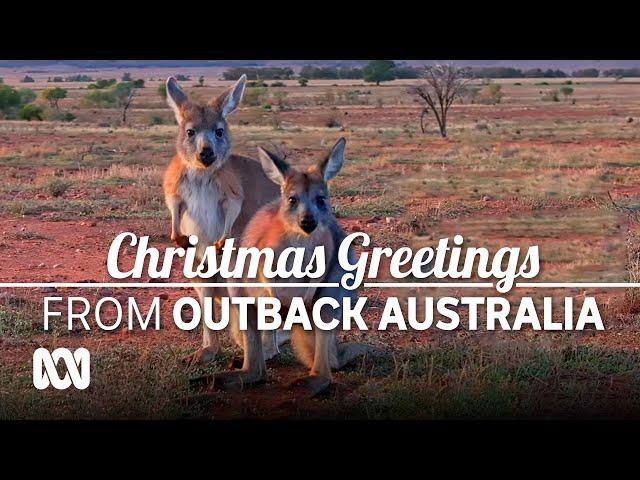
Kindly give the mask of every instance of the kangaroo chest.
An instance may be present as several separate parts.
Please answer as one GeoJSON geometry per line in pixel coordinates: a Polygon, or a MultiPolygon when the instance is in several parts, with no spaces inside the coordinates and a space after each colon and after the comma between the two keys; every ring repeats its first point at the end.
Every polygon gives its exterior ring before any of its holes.
{"type": "Polygon", "coordinates": [[[200,240],[199,244],[215,242],[221,238],[224,231],[225,221],[235,221],[242,203],[242,189],[236,177],[230,172],[219,171],[214,174],[207,170],[187,169],[179,185],[178,192],[186,207],[181,223],[181,228],[186,235],[197,234],[200,240]],[[231,220],[227,219],[228,216],[235,216],[231,220]]]}
{"type": "MultiPolygon", "coordinates": [[[[330,268],[335,246],[332,234],[329,230],[325,229],[309,237],[293,235],[281,244],[274,248],[274,258],[278,259],[287,248],[295,248],[304,249],[304,254],[300,263],[305,266],[313,264],[312,270],[316,271],[318,258],[312,263],[315,247],[324,246],[324,256],[323,261],[324,275],[318,278],[310,278],[306,277],[301,279],[294,276],[286,277],[277,277],[270,279],[262,276],[259,281],[267,283],[318,283],[323,282],[330,268]]],[[[281,287],[273,286],[254,289],[252,294],[256,296],[266,296],[278,298],[284,306],[290,305],[292,297],[302,297],[306,304],[310,305],[315,295],[317,287],[304,285],[292,287],[281,287]]],[[[291,254],[286,261],[286,269],[290,271],[293,266],[294,261],[299,261],[291,254]]]]}

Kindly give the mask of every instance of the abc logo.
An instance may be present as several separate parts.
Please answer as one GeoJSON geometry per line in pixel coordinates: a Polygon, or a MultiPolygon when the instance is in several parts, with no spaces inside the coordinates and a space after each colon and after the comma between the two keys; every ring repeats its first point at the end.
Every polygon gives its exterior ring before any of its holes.
{"type": "Polygon", "coordinates": [[[59,390],[63,390],[68,388],[73,384],[74,387],[80,390],[86,389],[89,385],[90,381],[90,352],[85,348],[78,348],[72,353],[69,349],[63,348],[58,348],[51,352],[44,348],[39,348],[34,352],[33,361],[33,382],[35,387],[40,390],[46,389],[50,385],[59,390]],[[59,363],[61,359],[63,361],[66,371],[61,378],[56,367],[59,363]]]}

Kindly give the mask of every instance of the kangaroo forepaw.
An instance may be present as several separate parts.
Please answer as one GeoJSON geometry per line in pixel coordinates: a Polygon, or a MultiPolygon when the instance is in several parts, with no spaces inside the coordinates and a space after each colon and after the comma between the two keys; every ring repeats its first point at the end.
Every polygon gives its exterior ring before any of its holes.
{"type": "Polygon", "coordinates": [[[182,235],[172,235],[172,239],[178,246],[187,249],[195,246],[190,243],[188,236],[182,235]]]}
{"type": "Polygon", "coordinates": [[[301,377],[290,384],[290,388],[295,388],[302,387],[310,398],[322,395],[328,393],[332,384],[331,378],[318,375],[307,375],[309,376],[301,377]]]}
{"type": "Polygon", "coordinates": [[[215,359],[219,351],[219,346],[211,346],[209,347],[204,347],[197,350],[188,356],[184,357],[183,361],[187,364],[187,367],[191,367],[199,365],[203,365],[211,362],[215,359]]]}

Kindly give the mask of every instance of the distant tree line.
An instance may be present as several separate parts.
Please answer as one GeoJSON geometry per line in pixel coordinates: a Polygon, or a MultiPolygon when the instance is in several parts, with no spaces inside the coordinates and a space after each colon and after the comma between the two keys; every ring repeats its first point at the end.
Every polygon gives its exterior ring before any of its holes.
{"type": "Polygon", "coordinates": [[[610,69],[602,71],[602,76],[607,77],[640,77],[640,68],[616,68],[614,69],[610,69]]]}
{"type": "Polygon", "coordinates": [[[283,68],[279,67],[236,67],[229,69],[223,73],[223,79],[228,80],[238,80],[244,73],[249,80],[270,79],[275,79],[280,80],[291,79],[294,75],[293,69],[286,67],[283,68]]]}

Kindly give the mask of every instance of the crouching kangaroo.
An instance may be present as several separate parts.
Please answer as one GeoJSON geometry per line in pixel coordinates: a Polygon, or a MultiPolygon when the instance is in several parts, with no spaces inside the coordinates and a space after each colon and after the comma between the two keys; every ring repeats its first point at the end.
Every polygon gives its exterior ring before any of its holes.
{"type": "MultiPolygon", "coordinates": [[[[258,162],[249,158],[231,154],[231,138],[226,118],[239,106],[245,87],[247,77],[243,75],[236,84],[209,103],[201,103],[190,100],[172,76],[166,81],[167,101],[174,112],[178,124],[177,151],[165,172],[163,184],[166,203],[171,213],[171,238],[184,248],[189,247],[189,235],[198,235],[196,257],[201,258],[207,246],[241,234],[245,226],[259,208],[277,197],[278,189],[267,176],[258,162]]],[[[202,348],[189,357],[189,363],[202,363],[212,360],[219,351],[220,344],[217,332],[211,330],[203,324],[203,337],[202,348]]],[[[198,287],[196,283],[195,288],[202,304],[206,296],[218,299],[227,293],[225,288],[198,287]]],[[[206,281],[213,283],[224,282],[221,278],[214,277],[206,281]]]]}
{"type": "MultiPolygon", "coordinates": [[[[319,283],[338,283],[344,272],[337,261],[337,250],[345,234],[332,212],[329,204],[327,182],[337,174],[343,163],[346,140],[340,139],[325,159],[303,171],[296,170],[282,159],[271,153],[259,148],[259,156],[265,172],[281,189],[280,198],[260,209],[246,227],[241,240],[241,247],[272,248],[276,259],[284,249],[291,247],[304,247],[308,262],[316,246],[324,246],[326,266],[324,278],[312,280],[319,283]]],[[[307,331],[298,326],[291,333],[291,342],[298,359],[311,370],[309,375],[301,380],[313,396],[324,390],[331,384],[331,369],[339,369],[357,356],[367,352],[369,348],[362,344],[338,344],[335,330],[329,331],[318,329],[307,331]]],[[[213,375],[214,387],[224,387],[262,382],[266,380],[266,367],[261,336],[257,329],[256,307],[250,305],[247,312],[247,329],[244,333],[244,362],[240,370],[213,375]]],[[[266,286],[252,287],[240,284],[230,287],[229,292],[235,296],[259,297],[264,296],[279,298],[283,309],[288,307],[292,297],[303,297],[309,313],[316,299],[329,296],[338,300],[342,305],[342,299],[348,297],[355,299],[356,293],[339,287],[290,287],[266,286]]],[[[328,323],[334,318],[342,318],[341,308],[335,309],[328,306],[321,311],[321,318],[328,323]]],[[[304,279],[277,277],[269,280],[259,279],[264,283],[304,282],[304,279]]],[[[350,256],[355,257],[355,251],[349,251],[350,256]]]]}

